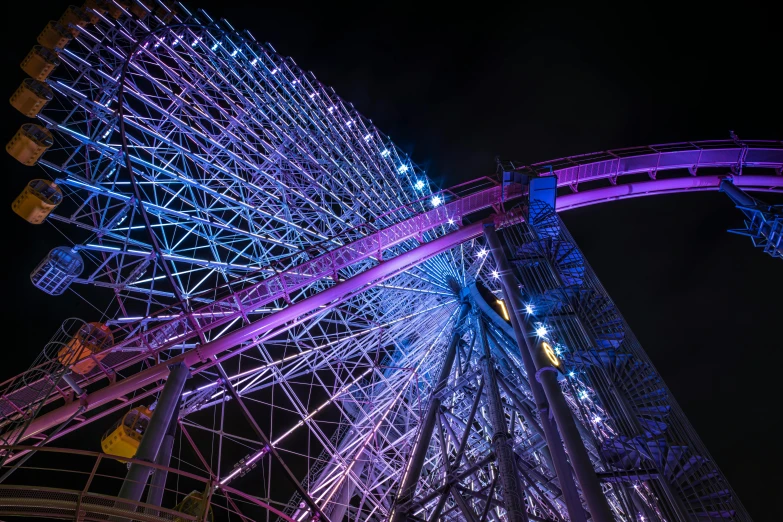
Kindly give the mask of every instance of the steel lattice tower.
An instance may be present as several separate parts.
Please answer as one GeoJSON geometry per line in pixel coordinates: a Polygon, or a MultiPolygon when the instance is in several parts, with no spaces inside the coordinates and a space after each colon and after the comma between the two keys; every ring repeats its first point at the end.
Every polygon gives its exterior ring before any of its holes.
{"type": "MultiPolygon", "coordinates": [[[[555,211],[626,197],[717,189],[731,168],[734,188],[781,192],[782,142],[716,141],[625,149],[523,167],[506,163],[502,177],[486,177],[446,190],[435,188],[422,170],[351,105],[272,48],[225,22],[170,2],[90,0],[47,27],[22,67],[29,76],[11,101],[24,115],[36,117],[9,144],[8,151],[36,173],[13,209],[32,223],[48,222],[70,239],[33,269],[32,284],[54,296],[78,288],[104,315],[65,321],[27,371],[0,384],[1,514],[46,518],[152,520],[453,520],[662,520],[750,520],[555,211]],[[110,433],[133,415],[147,416],[131,455],[98,453],[98,441],[62,452],[49,447],[97,427],[110,433]],[[44,479],[32,472],[46,458],[57,462],[57,469],[44,479]]],[[[750,198],[739,202],[744,213],[764,218],[748,228],[767,245],[780,243],[773,210],[750,198]]]]}

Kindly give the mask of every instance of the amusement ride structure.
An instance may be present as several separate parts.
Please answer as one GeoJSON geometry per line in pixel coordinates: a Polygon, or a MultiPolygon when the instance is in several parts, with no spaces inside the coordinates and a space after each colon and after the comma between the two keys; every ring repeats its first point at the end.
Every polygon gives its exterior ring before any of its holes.
{"type": "Polygon", "coordinates": [[[0,515],[44,519],[91,520],[479,521],[751,520],[676,403],[556,212],[622,198],[721,189],[747,217],[743,233],[770,256],[783,257],[783,211],[745,192],[783,192],[783,142],[729,140],[622,149],[525,166],[501,161],[499,173],[441,191],[384,135],[330,89],[248,33],[179,4],[146,0],[89,0],[46,25],[21,66],[26,75],[10,104],[29,118],[5,149],[31,170],[30,182],[13,203],[13,211],[32,224],[51,223],[72,241],[55,247],[30,273],[32,285],[53,296],[90,284],[97,316],[65,321],[27,371],[0,384],[0,515]],[[56,442],[91,425],[105,435],[64,450],[56,442]]]}

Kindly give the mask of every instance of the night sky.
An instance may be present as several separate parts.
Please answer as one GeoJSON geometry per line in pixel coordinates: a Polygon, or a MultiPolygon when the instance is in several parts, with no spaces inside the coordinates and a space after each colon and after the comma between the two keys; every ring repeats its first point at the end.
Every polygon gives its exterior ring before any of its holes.
{"type": "MultiPolygon", "coordinates": [[[[403,148],[443,187],[495,172],[495,156],[528,164],[564,156],[647,144],[727,138],[731,129],[744,139],[783,139],[783,96],[779,77],[783,58],[779,14],[743,3],[718,11],[638,5],[600,12],[593,4],[579,11],[523,5],[511,10],[479,2],[466,9],[453,2],[438,10],[421,3],[366,3],[347,8],[331,2],[316,7],[297,2],[266,8],[231,7],[232,2],[189,2],[229,21],[238,29],[247,29],[333,88],[403,148]]],[[[565,222],[749,512],[756,520],[772,520],[780,493],[780,390],[783,264],[755,249],[747,238],[727,234],[726,229],[742,227],[742,218],[723,193],[702,193],[629,200],[564,213],[565,222]]],[[[6,337],[3,379],[26,368],[62,319],[74,314],[89,319],[94,312],[73,295],[53,298],[32,288],[26,275],[50,248],[66,242],[52,226],[31,227],[11,212],[10,203],[33,173],[3,154],[6,215],[4,328],[15,333],[6,337]]],[[[18,65],[47,21],[58,18],[69,2],[44,1],[24,4],[25,11],[7,12],[3,32],[3,91],[9,97],[24,77],[18,65]]],[[[25,119],[9,106],[3,113],[4,136],[9,139],[25,119]]],[[[783,203],[783,197],[758,195],[770,203],[783,203]]]]}

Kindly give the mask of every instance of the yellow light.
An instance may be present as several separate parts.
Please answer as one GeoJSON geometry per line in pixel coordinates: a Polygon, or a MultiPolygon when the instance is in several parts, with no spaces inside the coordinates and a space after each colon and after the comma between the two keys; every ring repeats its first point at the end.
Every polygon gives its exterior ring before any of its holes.
{"type": "Polygon", "coordinates": [[[547,357],[550,361],[555,367],[559,367],[560,362],[553,349],[549,343],[543,341],[542,347],[547,357]]]}
{"type": "Polygon", "coordinates": [[[505,320],[508,321],[510,320],[509,313],[508,315],[507,309],[503,300],[499,299],[498,298],[497,302],[500,306],[502,315],[505,320]]]}

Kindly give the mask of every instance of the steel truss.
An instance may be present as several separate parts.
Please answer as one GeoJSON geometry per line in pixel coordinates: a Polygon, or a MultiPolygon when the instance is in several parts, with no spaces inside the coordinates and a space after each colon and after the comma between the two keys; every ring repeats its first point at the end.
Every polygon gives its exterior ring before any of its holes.
{"type": "MultiPolygon", "coordinates": [[[[404,516],[412,520],[587,520],[588,502],[572,476],[564,449],[551,443],[559,429],[542,408],[513,330],[479,288],[501,297],[496,265],[482,238],[485,213],[494,212],[517,272],[538,310],[525,320],[544,323],[574,376],[558,381],[610,509],[615,517],[675,520],[689,516],[746,519],[743,510],[674,403],[553,211],[545,224],[520,225],[525,186],[483,178],[448,190],[437,190],[403,152],[329,88],[248,33],[179,5],[158,3],[143,19],[111,0],[124,14],[116,20],[102,12],[60,54],[63,63],[47,81],[57,95],[38,118],[55,134],[55,144],[38,164],[63,188],[66,198],[48,220],[66,231],[88,264],[75,284],[96,287],[90,294],[105,312],[116,342],[87,375],[68,374],[55,353],[74,332],[74,322],[67,323],[28,372],[0,385],[0,432],[9,445],[25,440],[41,444],[61,439],[91,423],[108,425],[133,405],[155,402],[173,364],[184,362],[192,375],[182,395],[172,466],[205,476],[213,490],[241,488],[301,522],[317,513],[327,520],[381,520],[404,516]],[[617,397],[607,378],[638,386],[617,397]],[[298,489],[278,479],[284,464],[299,481],[298,489]],[[546,264],[555,277],[529,276],[546,264]],[[421,463],[411,466],[418,446],[421,463]],[[236,421],[245,412],[252,422],[236,421]]],[[[716,188],[721,181],[710,169],[747,168],[734,184],[749,190],[781,191],[781,177],[752,168],[781,170],[782,143],[726,141],[666,145],[581,156],[509,171],[558,176],[558,210],[625,197],[716,188]]],[[[220,508],[258,520],[264,516],[224,495],[220,508]]],[[[2,452],[8,467],[34,453],[28,448],[2,452]]]]}

